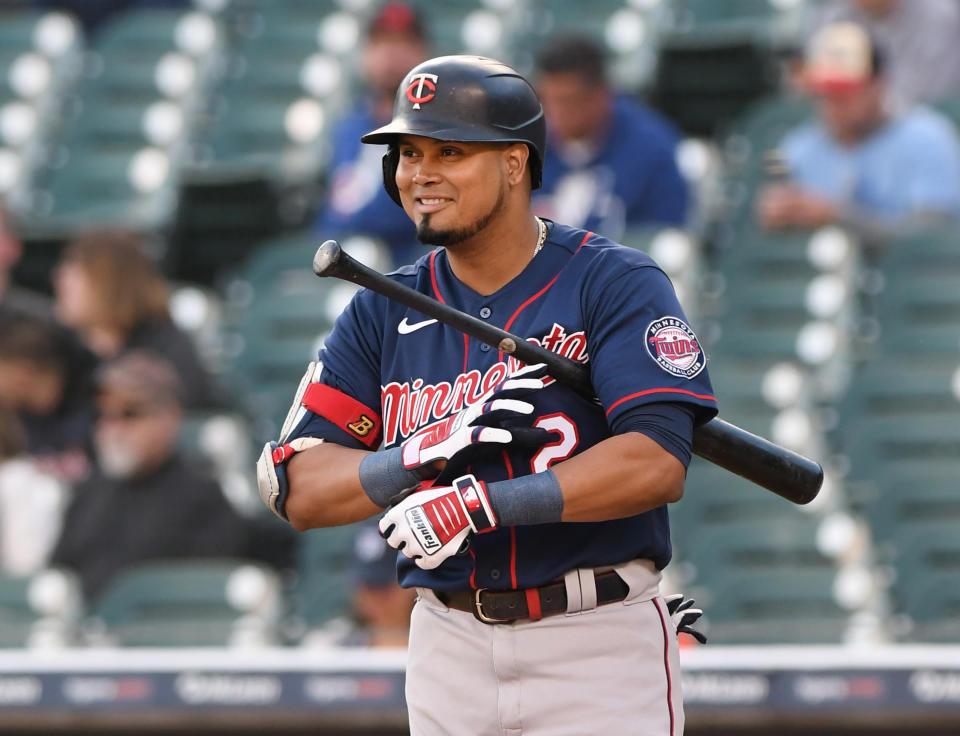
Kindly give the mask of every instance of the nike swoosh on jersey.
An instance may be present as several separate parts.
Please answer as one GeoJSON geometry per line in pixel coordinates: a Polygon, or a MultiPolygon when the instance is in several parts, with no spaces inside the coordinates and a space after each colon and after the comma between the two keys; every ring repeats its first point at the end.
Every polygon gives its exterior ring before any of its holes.
{"type": "Polygon", "coordinates": [[[408,323],[407,319],[405,316],[402,321],[398,325],[398,334],[409,334],[421,328],[437,322],[437,319],[430,319],[414,323],[408,323]]]}

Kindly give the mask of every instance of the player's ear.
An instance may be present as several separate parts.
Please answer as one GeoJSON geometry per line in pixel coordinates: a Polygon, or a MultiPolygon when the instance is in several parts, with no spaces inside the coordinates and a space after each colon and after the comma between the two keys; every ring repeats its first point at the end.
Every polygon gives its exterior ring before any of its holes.
{"type": "Polygon", "coordinates": [[[508,145],[504,152],[504,157],[508,178],[508,183],[512,186],[516,186],[527,179],[527,171],[529,163],[530,152],[528,146],[524,143],[514,143],[508,145]]]}

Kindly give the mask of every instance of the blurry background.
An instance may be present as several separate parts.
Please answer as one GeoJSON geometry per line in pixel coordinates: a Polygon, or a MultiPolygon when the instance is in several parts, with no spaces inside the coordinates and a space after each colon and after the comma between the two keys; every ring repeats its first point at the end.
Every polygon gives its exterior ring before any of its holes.
{"type": "MultiPolygon", "coordinates": [[[[336,236],[353,256],[382,272],[416,257],[398,207],[381,208],[379,151],[362,152],[355,139],[388,113],[396,83],[420,57],[465,52],[493,55],[547,86],[542,52],[568,31],[586,35],[603,53],[607,75],[572,91],[574,101],[601,87],[652,115],[667,157],[650,177],[651,193],[677,171],[681,214],[636,215],[597,153],[603,136],[552,134],[558,173],[539,206],[558,221],[587,220],[593,196],[599,232],[650,253],[670,275],[706,352],[723,418],[824,462],[827,480],[817,501],[800,508],[694,458],[685,497],[670,509],[675,550],[663,590],[686,592],[705,610],[706,649],[684,639],[689,733],[918,732],[955,733],[960,723],[960,192],[954,158],[960,114],[959,3],[954,0],[834,2],[815,0],[438,0],[385,7],[373,0],[245,0],[0,2],[0,647],[0,716],[6,733],[58,727],[66,732],[234,733],[267,725],[314,733],[403,733],[402,662],[407,597],[390,586],[392,563],[364,525],[292,535],[260,507],[252,466],[265,440],[275,439],[306,364],[352,293],[349,284],[316,280],[309,267],[317,243],[336,236]],[[829,182],[817,197],[794,169],[787,131],[830,113],[831,92],[811,85],[808,41],[817,28],[838,18],[859,21],[884,50],[882,111],[857,129],[853,148],[840,170],[867,181],[829,182]],[[215,483],[215,514],[234,519],[229,544],[195,553],[164,536],[145,549],[143,538],[176,522],[162,507],[193,503],[199,492],[174,496],[175,486],[215,483]],[[108,459],[134,453],[132,437],[168,409],[180,454],[196,464],[144,491],[143,474],[108,459]],[[915,160],[934,193],[911,211],[856,197],[876,180],[914,192],[902,171],[915,160]],[[179,374],[176,408],[160,400],[154,374],[117,361],[142,348],[179,374]],[[120,244],[99,271],[90,252],[123,235],[147,261],[137,272],[120,244]],[[885,150],[873,135],[888,121],[910,119],[909,144],[885,150]],[[147,492],[156,516],[143,518],[147,492]]],[[[624,137],[615,157],[629,178],[653,160],[624,137]]],[[[871,75],[841,62],[832,81],[863,83],[871,75]]],[[[144,458],[150,474],[168,460],[144,458]]],[[[189,538],[214,534],[201,523],[189,538]]]]}

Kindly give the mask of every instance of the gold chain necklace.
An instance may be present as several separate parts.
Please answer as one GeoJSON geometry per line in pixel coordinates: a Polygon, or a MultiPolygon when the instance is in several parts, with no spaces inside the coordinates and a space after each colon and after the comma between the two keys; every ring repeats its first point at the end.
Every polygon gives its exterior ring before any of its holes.
{"type": "Polygon", "coordinates": [[[547,226],[543,219],[535,217],[538,223],[539,232],[538,237],[538,241],[533,254],[535,257],[540,251],[544,245],[547,233],[547,226]]]}

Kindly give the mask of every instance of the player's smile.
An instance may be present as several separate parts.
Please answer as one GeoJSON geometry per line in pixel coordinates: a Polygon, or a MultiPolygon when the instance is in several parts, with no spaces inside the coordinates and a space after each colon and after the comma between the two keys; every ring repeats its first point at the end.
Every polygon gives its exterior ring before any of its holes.
{"type": "Polygon", "coordinates": [[[454,200],[448,198],[440,197],[415,197],[417,211],[426,214],[436,212],[454,200]]]}

